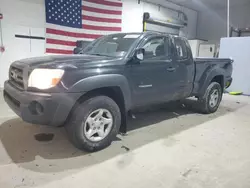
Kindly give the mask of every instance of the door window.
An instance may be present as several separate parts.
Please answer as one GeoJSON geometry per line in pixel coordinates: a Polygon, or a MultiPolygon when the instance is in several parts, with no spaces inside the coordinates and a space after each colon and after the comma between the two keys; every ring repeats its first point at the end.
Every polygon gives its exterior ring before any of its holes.
{"type": "Polygon", "coordinates": [[[164,37],[155,37],[150,39],[141,47],[145,49],[145,53],[144,58],[145,60],[152,59],[159,57],[166,56],[168,55],[165,43],[166,38],[164,37]]]}

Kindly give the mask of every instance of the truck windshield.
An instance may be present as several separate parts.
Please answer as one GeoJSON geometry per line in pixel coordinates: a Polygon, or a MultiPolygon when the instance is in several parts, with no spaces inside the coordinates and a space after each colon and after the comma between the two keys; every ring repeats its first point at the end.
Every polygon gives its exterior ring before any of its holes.
{"type": "Polygon", "coordinates": [[[140,36],[140,34],[113,34],[115,35],[110,35],[104,36],[98,39],[97,39],[87,46],[83,51],[84,54],[96,55],[105,56],[117,57],[121,57],[126,55],[133,44],[140,36]]]}

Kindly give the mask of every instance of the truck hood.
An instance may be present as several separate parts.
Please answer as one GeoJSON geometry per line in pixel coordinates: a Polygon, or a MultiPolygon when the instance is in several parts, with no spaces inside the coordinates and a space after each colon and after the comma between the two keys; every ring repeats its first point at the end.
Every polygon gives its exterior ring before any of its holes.
{"type": "Polygon", "coordinates": [[[39,57],[24,59],[14,62],[13,65],[18,66],[16,67],[24,66],[28,67],[32,69],[37,68],[59,68],[63,69],[72,68],[70,69],[85,67],[93,67],[107,65],[115,65],[122,64],[122,58],[120,57],[99,56],[95,55],[86,55],[82,54],[84,55],[59,55],[47,56],[39,57]]]}

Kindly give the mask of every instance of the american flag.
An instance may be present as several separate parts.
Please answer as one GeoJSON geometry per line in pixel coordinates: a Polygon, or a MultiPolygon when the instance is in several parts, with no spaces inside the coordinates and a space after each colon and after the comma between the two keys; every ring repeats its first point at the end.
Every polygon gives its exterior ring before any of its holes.
{"type": "Polygon", "coordinates": [[[76,40],[90,41],[95,39],[103,35],[119,32],[121,31],[122,15],[122,2],[117,0],[45,0],[46,14],[46,53],[67,54],[72,54],[73,50],[76,46],[76,40]]]}

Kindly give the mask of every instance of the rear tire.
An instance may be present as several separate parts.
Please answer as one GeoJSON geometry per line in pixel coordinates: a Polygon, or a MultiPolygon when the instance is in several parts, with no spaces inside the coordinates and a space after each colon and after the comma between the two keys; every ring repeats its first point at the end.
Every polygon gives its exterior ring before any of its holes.
{"type": "Polygon", "coordinates": [[[65,128],[68,134],[70,140],[73,144],[75,146],[79,149],[88,151],[92,152],[95,151],[100,150],[110,145],[116,136],[118,134],[121,122],[121,115],[120,110],[117,104],[110,98],[106,96],[97,96],[88,99],[81,103],[74,109],[72,113],[69,121],[65,128]],[[98,132],[101,131],[101,134],[98,132]],[[107,122],[105,125],[105,121],[107,122]]]}
{"type": "Polygon", "coordinates": [[[207,114],[213,113],[217,111],[219,106],[221,102],[223,93],[222,92],[222,88],[220,84],[216,82],[212,82],[208,87],[204,95],[205,96],[200,97],[198,101],[199,103],[199,107],[201,112],[207,114]]]}

